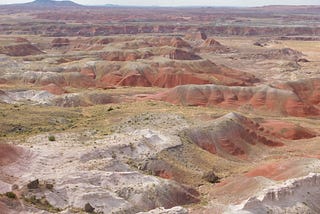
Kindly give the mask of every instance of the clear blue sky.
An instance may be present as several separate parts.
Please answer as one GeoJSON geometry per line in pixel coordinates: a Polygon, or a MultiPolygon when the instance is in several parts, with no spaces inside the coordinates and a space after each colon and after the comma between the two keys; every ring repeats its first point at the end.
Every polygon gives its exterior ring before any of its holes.
{"type": "MultiPolygon", "coordinates": [[[[320,5],[320,0],[72,0],[75,2],[86,5],[95,5],[112,4],[127,5],[144,6],[148,6],[152,5],[153,6],[157,5],[158,6],[252,6],[273,5],[277,5],[281,4],[282,5],[320,5]]],[[[0,4],[24,3],[32,1],[33,0],[0,0],[0,4]]]]}

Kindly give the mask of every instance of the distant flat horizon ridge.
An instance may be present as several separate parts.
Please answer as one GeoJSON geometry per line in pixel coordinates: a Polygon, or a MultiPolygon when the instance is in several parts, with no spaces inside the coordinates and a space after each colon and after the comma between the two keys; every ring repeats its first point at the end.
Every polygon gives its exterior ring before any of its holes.
{"type": "Polygon", "coordinates": [[[31,5],[29,4],[36,5],[53,5],[60,6],[58,5],[65,6],[91,6],[112,7],[170,7],[177,8],[181,7],[185,8],[186,7],[206,7],[227,8],[255,8],[276,7],[310,7],[315,6],[320,7],[320,3],[319,5],[315,4],[269,4],[256,6],[252,6],[248,5],[249,6],[231,5],[209,5],[205,4],[201,5],[202,4],[196,5],[156,5],[152,4],[148,5],[143,4],[143,5],[120,4],[107,3],[105,4],[90,4],[89,2],[86,4],[81,4],[74,1],[68,0],[33,0],[35,1],[31,1],[23,3],[0,3],[0,5],[31,5]]]}

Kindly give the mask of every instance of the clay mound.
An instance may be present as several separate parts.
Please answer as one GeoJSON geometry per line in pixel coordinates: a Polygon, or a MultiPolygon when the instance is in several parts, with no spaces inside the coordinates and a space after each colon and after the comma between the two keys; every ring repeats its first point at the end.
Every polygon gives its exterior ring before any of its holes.
{"type": "Polygon", "coordinates": [[[5,54],[9,56],[21,56],[36,55],[44,53],[41,50],[29,43],[16,43],[18,44],[13,44],[5,46],[0,47],[0,54],[5,54]]]}
{"type": "Polygon", "coordinates": [[[83,50],[90,51],[94,50],[92,51],[102,50],[107,44],[114,42],[118,42],[111,38],[107,37],[103,38],[95,37],[80,37],[72,39],[61,37],[60,37],[53,39],[51,42],[51,47],[54,48],[62,48],[66,51],[85,51],[83,50]]]}
{"type": "Polygon", "coordinates": [[[42,86],[42,90],[48,91],[50,93],[56,95],[60,95],[66,93],[66,92],[62,87],[55,85],[57,84],[51,83],[47,85],[43,87],[42,86]]]}
{"type": "Polygon", "coordinates": [[[193,84],[206,84],[210,83],[210,80],[204,76],[200,75],[196,75],[188,72],[184,73],[177,72],[171,67],[163,67],[165,68],[160,68],[159,71],[154,79],[152,83],[152,85],[165,88],[169,88],[174,87],[178,85],[193,84]]]}
{"type": "Polygon", "coordinates": [[[96,43],[98,44],[105,45],[110,43],[114,41],[110,38],[103,38],[101,39],[96,43]]]}
{"type": "Polygon", "coordinates": [[[230,113],[214,121],[211,125],[206,127],[194,128],[186,130],[185,132],[192,142],[211,153],[227,158],[230,158],[230,156],[234,156],[241,159],[246,159],[251,157],[252,155],[253,146],[260,147],[263,145],[270,146],[282,146],[283,144],[277,139],[270,135],[266,133],[261,129],[260,124],[256,123],[248,118],[238,114],[234,113],[230,113]]]}
{"type": "MultiPolygon", "coordinates": [[[[151,48],[152,47],[157,47],[170,46],[174,47],[179,44],[179,45],[188,46],[185,42],[187,42],[183,40],[183,42],[179,41],[180,39],[180,37],[161,36],[160,36],[158,37],[150,37],[145,39],[151,48]]],[[[177,48],[179,48],[178,46],[177,48]]]]}
{"type": "Polygon", "coordinates": [[[180,48],[191,48],[190,44],[182,39],[181,37],[176,37],[172,38],[172,39],[170,43],[172,44],[169,44],[173,47],[180,48]]]}
{"type": "Polygon", "coordinates": [[[84,107],[102,104],[118,103],[121,101],[121,97],[102,93],[97,93],[91,92],[93,93],[77,94],[79,93],[69,94],[65,94],[58,97],[53,98],[51,102],[52,104],[53,105],[63,107],[80,107],[80,106],[84,107]]]}
{"type": "Polygon", "coordinates": [[[249,73],[233,69],[227,67],[222,65],[221,65],[219,66],[218,66],[220,73],[213,74],[214,78],[218,81],[215,82],[215,84],[218,84],[230,86],[250,86],[254,84],[252,83],[256,83],[260,81],[253,75],[249,73]]]}
{"type": "Polygon", "coordinates": [[[13,99],[7,94],[7,92],[0,90],[0,103],[12,103],[13,99]]]}
{"type": "Polygon", "coordinates": [[[206,40],[207,38],[207,34],[206,36],[205,32],[201,31],[196,31],[198,32],[191,32],[186,34],[185,37],[187,40],[196,41],[206,40]]]}
{"type": "Polygon", "coordinates": [[[86,76],[92,79],[95,79],[96,77],[96,75],[93,67],[83,67],[85,68],[81,68],[80,73],[81,74],[86,76]]]}
{"type": "Polygon", "coordinates": [[[166,208],[166,209],[171,208],[175,206],[181,205],[185,205],[193,203],[197,203],[201,200],[198,199],[199,193],[198,195],[197,191],[190,187],[179,184],[173,181],[168,181],[168,183],[163,185],[157,185],[155,189],[156,190],[151,190],[141,195],[141,199],[135,200],[134,198],[133,201],[138,203],[137,204],[137,205],[142,207],[146,207],[148,208],[144,210],[147,210],[154,209],[160,206],[166,208]],[[150,199],[150,195],[154,197],[151,201],[150,199]]]}
{"type": "Polygon", "coordinates": [[[11,145],[0,143],[0,166],[4,166],[12,163],[18,160],[19,158],[22,154],[22,149],[20,148],[15,147],[11,145]]]}
{"type": "Polygon", "coordinates": [[[152,161],[147,161],[143,167],[142,170],[146,172],[152,172],[152,176],[153,175],[166,179],[179,180],[175,178],[178,176],[177,175],[177,174],[173,168],[170,164],[163,160],[150,160],[152,161]]]}
{"type": "Polygon", "coordinates": [[[198,60],[202,58],[192,52],[177,48],[161,48],[161,55],[167,58],[174,60],[198,60]]]}
{"type": "Polygon", "coordinates": [[[18,37],[14,39],[16,40],[13,42],[18,43],[30,43],[30,41],[24,38],[18,37]]]}
{"type": "Polygon", "coordinates": [[[95,80],[92,78],[96,75],[85,68],[79,72],[73,71],[66,71],[62,73],[54,72],[37,72],[31,71],[25,72],[20,75],[11,74],[6,76],[7,81],[11,83],[24,83],[36,85],[44,87],[44,90],[50,90],[54,91],[61,92],[57,87],[61,88],[67,86],[78,88],[88,88],[96,86],[95,80]],[[55,89],[52,84],[56,85],[55,89]],[[49,88],[45,86],[51,85],[49,88]]]}
{"type": "Polygon", "coordinates": [[[301,58],[297,60],[297,62],[306,63],[311,62],[307,59],[305,58],[301,58]]]}
{"type": "Polygon", "coordinates": [[[266,131],[275,136],[281,138],[289,139],[290,140],[307,139],[311,138],[316,137],[316,133],[306,128],[302,127],[299,125],[287,122],[274,120],[269,120],[262,123],[260,124],[264,127],[265,131],[266,131]]]}
{"type": "Polygon", "coordinates": [[[221,53],[229,52],[230,51],[229,48],[228,48],[217,41],[216,40],[212,38],[207,38],[199,47],[200,51],[204,51],[208,52],[208,51],[212,52],[221,53]]]}
{"type": "Polygon", "coordinates": [[[101,80],[102,85],[117,86],[132,86],[151,87],[155,86],[156,87],[161,87],[166,88],[175,87],[176,85],[193,84],[207,84],[211,82],[204,77],[199,76],[189,73],[179,73],[175,72],[173,68],[161,68],[159,72],[155,74],[151,71],[145,70],[147,71],[130,71],[124,75],[117,73],[106,74],[101,80]]]}
{"type": "Polygon", "coordinates": [[[201,46],[208,47],[223,47],[223,45],[214,39],[213,38],[209,38],[205,40],[201,46]]]}
{"type": "Polygon", "coordinates": [[[118,51],[113,51],[105,52],[100,54],[100,58],[107,61],[135,61],[139,59],[145,59],[150,57],[154,55],[152,53],[147,51],[147,52],[130,51],[126,51],[120,50],[118,51]]]}
{"type": "Polygon", "coordinates": [[[246,58],[248,58],[258,60],[273,60],[271,59],[283,60],[296,61],[303,56],[302,52],[297,51],[289,48],[284,48],[282,49],[275,49],[267,50],[261,53],[251,54],[245,57],[246,58]]]}
{"type": "Polygon", "coordinates": [[[50,103],[50,100],[55,96],[50,93],[46,91],[26,90],[13,90],[9,91],[5,91],[7,92],[3,95],[0,95],[0,98],[1,102],[13,104],[19,103],[38,104],[42,104],[46,105],[50,103]]]}
{"type": "Polygon", "coordinates": [[[309,78],[311,79],[306,79],[295,81],[290,81],[288,82],[275,84],[274,87],[281,89],[290,90],[294,92],[301,99],[305,102],[311,105],[315,105],[319,107],[320,109],[320,78],[309,78]]]}
{"type": "Polygon", "coordinates": [[[90,78],[88,78],[88,76],[78,72],[69,72],[64,74],[64,78],[66,82],[67,85],[77,88],[88,88],[93,87],[96,85],[94,80],[90,78]]]}
{"type": "Polygon", "coordinates": [[[217,106],[225,108],[238,108],[253,109],[266,112],[269,112],[286,115],[299,116],[303,117],[306,116],[319,115],[320,111],[312,105],[305,103],[294,93],[292,91],[276,89],[269,86],[249,87],[236,87],[238,86],[231,87],[215,85],[185,85],[183,86],[178,86],[165,92],[149,97],[149,98],[187,106],[217,106]]]}
{"type": "Polygon", "coordinates": [[[63,74],[54,72],[42,72],[28,71],[19,75],[11,74],[13,75],[8,75],[6,78],[8,82],[13,83],[24,83],[37,85],[44,86],[53,83],[59,86],[66,86],[67,84],[63,74]]]}
{"type": "Polygon", "coordinates": [[[62,45],[61,47],[65,46],[69,51],[78,51],[89,50],[87,51],[94,50],[99,50],[103,49],[104,45],[107,44],[107,41],[111,41],[110,42],[112,41],[106,38],[101,39],[93,37],[94,38],[84,38],[80,37],[80,38],[73,39],[69,41],[65,41],[62,45]]]}
{"type": "MultiPolygon", "coordinates": [[[[129,41],[122,43],[124,45],[120,48],[126,50],[130,49],[135,50],[146,48],[155,47],[156,45],[151,43],[150,44],[146,38],[146,40],[144,39],[136,39],[132,41],[129,41]]],[[[154,51],[150,52],[153,53],[153,52],[154,51]]]]}
{"type": "Polygon", "coordinates": [[[56,38],[52,40],[51,43],[51,47],[56,48],[62,47],[70,45],[70,40],[67,38],[56,38]]]}
{"type": "Polygon", "coordinates": [[[99,86],[116,86],[120,85],[122,86],[169,87],[174,87],[179,85],[194,84],[208,84],[212,83],[230,85],[244,85],[242,86],[251,85],[258,81],[253,75],[240,71],[217,65],[208,60],[197,60],[191,61],[175,60],[169,61],[161,63],[154,63],[150,64],[138,63],[124,65],[116,64],[118,65],[113,64],[105,68],[106,73],[97,73],[97,76],[101,76],[99,83],[99,86]]]}

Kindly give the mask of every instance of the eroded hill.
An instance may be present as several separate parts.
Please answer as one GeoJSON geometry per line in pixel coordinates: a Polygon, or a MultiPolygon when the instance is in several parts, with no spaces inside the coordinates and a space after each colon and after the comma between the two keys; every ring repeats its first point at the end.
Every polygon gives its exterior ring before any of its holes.
{"type": "Polygon", "coordinates": [[[87,7],[66,2],[39,0],[29,4],[0,6],[0,84],[0,213],[167,213],[171,214],[202,213],[318,213],[320,158],[319,148],[320,84],[319,30],[316,26],[319,22],[318,7],[296,6],[249,8],[158,8],[87,7]]]}

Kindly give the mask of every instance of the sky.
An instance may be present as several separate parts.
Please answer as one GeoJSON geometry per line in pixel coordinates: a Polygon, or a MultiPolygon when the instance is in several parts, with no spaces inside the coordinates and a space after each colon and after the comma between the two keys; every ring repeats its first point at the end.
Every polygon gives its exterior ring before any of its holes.
{"type": "MultiPolygon", "coordinates": [[[[320,0],[261,0],[73,0],[74,2],[85,5],[98,5],[111,4],[124,5],[145,6],[252,6],[275,5],[320,5],[320,0]]],[[[23,3],[33,1],[31,0],[0,0],[0,4],[4,4],[23,3]]]]}

